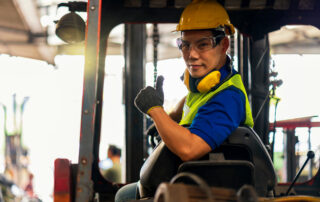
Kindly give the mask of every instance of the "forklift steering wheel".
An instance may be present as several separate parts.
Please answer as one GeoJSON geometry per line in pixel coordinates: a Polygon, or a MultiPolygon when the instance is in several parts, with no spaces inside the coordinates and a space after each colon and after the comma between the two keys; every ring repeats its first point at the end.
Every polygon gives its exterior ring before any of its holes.
{"type": "Polygon", "coordinates": [[[153,147],[151,148],[155,148],[157,144],[158,145],[161,140],[161,138],[156,128],[154,123],[151,125],[150,125],[146,132],[147,137],[149,144],[153,147]]]}

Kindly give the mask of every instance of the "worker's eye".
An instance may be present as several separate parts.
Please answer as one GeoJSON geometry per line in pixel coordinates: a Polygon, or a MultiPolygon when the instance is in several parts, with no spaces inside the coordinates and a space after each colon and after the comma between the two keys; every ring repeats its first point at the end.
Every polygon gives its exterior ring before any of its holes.
{"type": "Polygon", "coordinates": [[[190,44],[188,41],[185,41],[180,38],[178,38],[177,41],[177,45],[179,49],[183,51],[184,50],[189,50],[190,44]]]}
{"type": "Polygon", "coordinates": [[[190,46],[190,43],[188,42],[183,41],[181,45],[181,50],[189,50],[190,46]]]}
{"type": "Polygon", "coordinates": [[[198,50],[202,51],[210,49],[213,47],[212,39],[208,38],[205,38],[200,40],[195,44],[197,45],[195,45],[198,50]]]}

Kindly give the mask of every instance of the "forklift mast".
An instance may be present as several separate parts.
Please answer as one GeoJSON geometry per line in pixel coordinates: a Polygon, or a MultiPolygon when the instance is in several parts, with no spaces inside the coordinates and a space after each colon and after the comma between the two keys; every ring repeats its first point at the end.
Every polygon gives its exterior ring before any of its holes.
{"type": "MultiPolygon", "coordinates": [[[[81,119],[81,128],[78,165],[73,166],[76,174],[68,176],[73,179],[74,192],[71,201],[90,201],[94,198],[96,193],[110,193],[116,189],[115,185],[103,179],[99,171],[99,146],[100,138],[105,61],[105,57],[108,50],[107,46],[108,36],[115,26],[124,23],[125,25],[125,102],[126,128],[126,182],[132,182],[139,179],[139,171],[143,162],[143,143],[144,121],[143,115],[134,107],[133,102],[135,96],[140,89],[144,87],[144,79],[143,70],[145,63],[145,23],[177,23],[184,7],[192,1],[188,0],[124,0],[120,1],[106,0],[88,0],[87,7],[87,20],[85,42],[85,60],[83,97],[81,119]]],[[[269,61],[270,53],[268,33],[280,29],[283,25],[294,24],[310,24],[320,28],[320,1],[307,1],[312,3],[308,5],[306,0],[290,0],[286,1],[262,0],[252,0],[238,1],[220,0],[219,2],[228,10],[231,21],[238,30],[237,45],[237,55],[239,72],[242,76],[250,101],[255,122],[254,128],[264,144],[268,144],[269,120],[269,102],[264,102],[269,95],[269,61]]]]}

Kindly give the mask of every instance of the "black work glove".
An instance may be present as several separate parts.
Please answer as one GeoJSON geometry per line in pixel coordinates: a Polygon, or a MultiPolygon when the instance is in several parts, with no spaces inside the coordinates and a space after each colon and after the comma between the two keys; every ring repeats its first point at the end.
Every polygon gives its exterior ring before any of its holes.
{"type": "Polygon", "coordinates": [[[164,78],[163,76],[159,76],[158,78],[157,76],[156,87],[157,88],[155,88],[148,86],[141,90],[140,91],[136,97],[134,101],[135,106],[143,113],[147,114],[148,111],[152,108],[158,106],[162,107],[163,106],[164,98],[163,88],[162,87],[164,78]]]}

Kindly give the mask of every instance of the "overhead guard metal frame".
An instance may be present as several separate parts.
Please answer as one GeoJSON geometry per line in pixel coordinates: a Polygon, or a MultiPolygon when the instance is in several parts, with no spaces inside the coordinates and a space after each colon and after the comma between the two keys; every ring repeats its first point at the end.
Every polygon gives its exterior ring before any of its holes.
{"type": "MultiPolygon", "coordinates": [[[[93,198],[94,192],[99,192],[99,190],[112,191],[114,188],[110,182],[102,188],[97,181],[102,180],[98,174],[94,174],[98,167],[99,156],[98,158],[100,137],[102,104],[104,76],[105,60],[107,39],[112,28],[119,24],[124,23],[177,23],[183,8],[174,8],[171,3],[169,7],[159,8],[148,8],[148,0],[142,0],[142,7],[136,8],[130,8],[122,6],[125,1],[99,0],[88,0],[87,9],[88,16],[86,36],[85,58],[83,98],[81,120],[81,128],[79,152],[79,161],[76,186],[76,201],[89,201],[93,198]]],[[[316,1],[315,10],[297,10],[298,0],[291,0],[292,6],[287,10],[273,10],[270,8],[248,10],[246,7],[252,2],[248,0],[242,5],[244,9],[234,10],[228,10],[232,22],[241,32],[249,35],[254,39],[258,40],[265,37],[268,32],[279,29],[281,26],[289,24],[310,24],[320,28],[319,14],[320,1],[316,1]]],[[[268,0],[266,4],[271,5],[276,1],[268,0]]],[[[269,116],[262,113],[262,117],[269,116]]],[[[220,1],[223,5],[225,1],[220,1]]],[[[267,121],[265,118],[261,120],[267,121]]]]}

